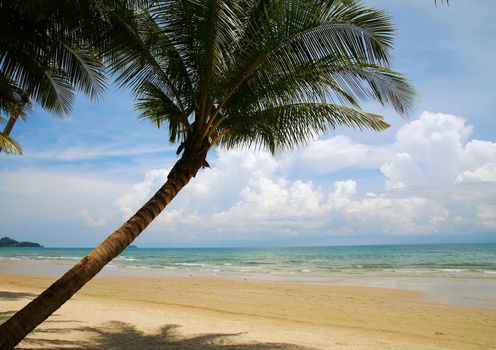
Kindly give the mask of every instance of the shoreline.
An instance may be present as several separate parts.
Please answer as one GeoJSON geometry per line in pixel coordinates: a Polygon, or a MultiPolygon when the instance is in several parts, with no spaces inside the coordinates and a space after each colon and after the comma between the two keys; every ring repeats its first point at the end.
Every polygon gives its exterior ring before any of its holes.
{"type": "MultiPolygon", "coordinates": [[[[207,278],[242,281],[312,285],[362,287],[380,288],[418,292],[417,301],[438,304],[445,304],[457,306],[473,307],[496,310],[496,279],[492,276],[485,276],[481,277],[448,275],[444,276],[419,276],[397,275],[377,272],[365,274],[329,273],[327,278],[308,276],[275,275],[261,274],[226,273],[220,274],[194,270],[169,270],[153,268],[128,268],[120,266],[106,266],[95,278],[112,277],[134,278],[138,277],[155,278],[207,278]]],[[[0,261],[0,273],[5,273],[25,275],[35,275],[56,278],[60,277],[74,265],[75,261],[4,261],[0,261]]]]}
{"type": "MultiPolygon", "coordinates": [[[[222,350],[227,349],[258,350],[264,349],[305,350],[354,349],[358,350],[381,349],[492,349],[496,347],[496,310],[436,304],[422,301],[422,292],[385,288],[325,285],[279,282],[261,282],[201,277],[159,277],[97,276],[21,344],[23,349],[56,349],[67,347],[78,349],[147,349],[168,348],[222,350]]],[[[54,277],[38,275],[0,273],[0,314],[3,320],[17,310],[54,281],[54,277]]]]}

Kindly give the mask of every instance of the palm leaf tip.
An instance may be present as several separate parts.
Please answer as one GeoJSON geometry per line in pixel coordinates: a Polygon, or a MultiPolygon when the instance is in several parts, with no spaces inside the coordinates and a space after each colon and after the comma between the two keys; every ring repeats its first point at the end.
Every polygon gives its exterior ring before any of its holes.
{"type": "Polygon", "coordinates": [[[21,147],[17,141],[8,135],[4,133],[0,133],[0,151],[8,154],[17,155],[22,155],[22,151],[21,147]]]}
{"type": "Polygon", "coordinates": [[[290,149],[305,145],[308,141],[319,137],[329,131],[342,126],[363,130],[383,131],[390,126],[384,121],[382,116],[365,112],[359,109],[334,104],[320,103],[299,103],[295,104],[282,105],[238,116],[236,120],[232,119],[224,125],[228,128],[219,143],[226,148],[241,146],[265,149],[273,153],[286,149],[290,149]]]}
{"type": "Polygon", "coordinates": [[[389,105],[393,107],[397,113],[403,116],[408,116],[414,110],[417,93],[413,87],[403,75],[388,68],[374,66],[372,70],[368,71],[366,68],[364,77],[371,89],[371,96],[378,101],[384,106],[389,105]]]}

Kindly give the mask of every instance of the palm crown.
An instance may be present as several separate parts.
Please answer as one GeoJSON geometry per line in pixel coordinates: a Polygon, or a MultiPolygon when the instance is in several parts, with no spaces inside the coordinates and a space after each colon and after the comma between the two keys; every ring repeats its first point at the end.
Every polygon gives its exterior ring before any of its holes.
{"type": "Polygon", "coordinates": [[[151,120],[158,125],[168,124],[170,142],[181,142],[180,151],[187,141],[200,149],[219,144],[226,147],[249,145],[274,151],[295,146],[338,126],[347,126],[362,129],[382,130],[389,126],[380,116],[362,111],[358,102],[368,98],[393,107],[399,114],[405,114],[412,105],[414,93],[407,81],[398,73],[390,69],[391,47],[394,31],[390,18],[382,11],[363,7],[360,3],[338,0],[278,0],[266,1],[244,0],[177,0],[157,3],[137,14],[133,48],[114,52],[112,69],[119,74],[116,81],[133,86],[138,98],[137,107],[143,117],[151,120]]]}
{"type": "Polygon", "coordinates": [[[25,117],[27,109],[34,103],[49,111],[59,115],[68,114],[73,103],[76,89],[95,99],[102,93],[104,86],[104,68],[98,56],[98,51],[102,50],[109,40],[119,41],[115,33],[120,21],[111,20],[114,15],[124,19],[128,11],[142,2],[138,0],[108,0],[104,6],[97,0],[37,0],[33,1],[11,0],[0,0],[0,122],[9,120],[4,131],[0,135],[0,149],[12,153],[20,153],[20,147],[9,135],[11,129],[18,117],[25,117]]]}

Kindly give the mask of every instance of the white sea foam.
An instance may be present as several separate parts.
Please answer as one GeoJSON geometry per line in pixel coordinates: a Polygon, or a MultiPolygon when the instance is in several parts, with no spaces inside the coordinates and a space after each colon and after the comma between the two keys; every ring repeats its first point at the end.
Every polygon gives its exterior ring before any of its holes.
{"type": "MultiPolygon", "coordinates": [[[[223,273],[246,275],[262,274],[266,276],[286,276],[290,279],[327,279],[342,275],[358,276],[415,277],[434,277],[453,278],[466,277],[491,280],[496,276],[494,249],[496,245],[447,245],[403,246],[343,247],[296,248],[230,249],[206,250],[139,249],[119,257],[113,261],[113,266],[121,268],[162,270],[186,274],[202,272],[214,272],[219,270],[223,273]]],[[[60,248],[47,248],[35,250],[0,250],[0,261],[25,262],[34,262],[34,267],[38,264],[68,265],[78,260],[86,253],[88,249],[60,248]]]]}
{"type": "Polygon", "coordinates": [[[203,263],[176,263],[174,265],[180,266],[184,266],[201,267],[206,267],[210,265],[203,263]]]}
{"type": "Polygon", "coordinates": [[[467,272],[470,270],[464,269],[452,269],[447,268],[443,269],[439,269],[439,271],[448,272],[467,272]]]}

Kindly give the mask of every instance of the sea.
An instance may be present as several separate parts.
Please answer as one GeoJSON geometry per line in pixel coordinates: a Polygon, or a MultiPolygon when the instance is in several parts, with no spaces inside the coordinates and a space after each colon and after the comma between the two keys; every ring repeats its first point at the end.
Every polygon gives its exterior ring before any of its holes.
{"type": "MultiPolygon", "coordinates": [[[[256,248],[129,248],[105,267],[101,274],[105,276],[174,277],[216,277],[242,280],[323,284],[409,289],[429,293],[431,301],[469,306],[496,308],[496,243],[482,244],[375,245],[351,246],[256,248]]],[[[0,248],[0,272],[54,275],[61,275],[92,249],[88,248],[0,248]]]]}
{"type": "MultiPolygon", "coordinates": [[[[377,273],[388,275],[405,276],[431,276],[496,278],[496,243],[492,244],[451,244],[403,245],[336,246],[312,247],[250,248],[128,248],[109,264],[108,268],[129,269],[142,269],[182,274],[226,275],[269,276],[291,279],[305,278],[311,276],[317,279],[324,279],[333,275],[365,275],[377,273]]],[[[53,262],[65,264],[74,263],[90,251],[90,248],[0,248],[0,262],[53,262]]]]}

